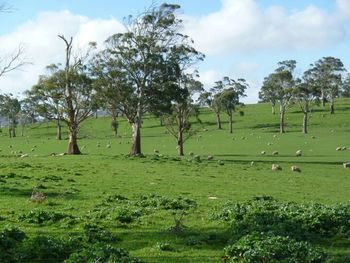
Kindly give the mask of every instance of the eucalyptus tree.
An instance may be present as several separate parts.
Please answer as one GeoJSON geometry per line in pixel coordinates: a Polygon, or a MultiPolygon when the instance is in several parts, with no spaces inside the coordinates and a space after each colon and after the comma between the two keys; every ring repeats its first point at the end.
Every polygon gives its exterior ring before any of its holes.
{"type": "Polygon", "coordinates": [[[183,21],[177,18],[176,12],[180,7],[179,5],[163,4],[158,7],[152,7],[140,16],[134,17],[130,16],[125,24],[125,28],[126,32],[113,35],[106,40],[106,49],[102,51],[106,60],[99,63],[103,66],[99,71],[108,73],[113,72],[117,75],[104,78],[106,81],[104,88],[112,88],[116,91],[121,91],[121,94],[113,93],[122,99],[115,98],[121,110],[131,126],[132,130],[132,146],[130,150],[130,155],[141,155],[141,125],[144,113],[154,111],[160,106],[165,105],[170,105],[170,98],[173,79],[172,75],[176,73],[173,63],[169,63],[174,50],[178,48],[182,48],[191,54],[194,50],[191,46],[191,41],[188,36],[181,34],[180,31],[183,21]],[[114,81],[118,82],[113,84],[114,81]]]}
{"type": "Polygon", "coordinates": [[[8,122],[8,126],[9,136],[10,138],[15,137],[16,137],[16,129],[18,122],[19,115],[21,108],[20,101],[11,94],[2,94],[4,95],[0,95],[0,115],[7,118],[8,122]]]}
{"type": "Polygon", "coordinates": [[[350,73],[347,73],[347,74],[342,84],[342,97],[350,98],[350,73]]]}
{"type": "Polygon", "coordinates": [[[319,104],[320,94],[321,96],[319,89],[317,89],[317,86],[312,76],[312,70],[308,70],[303,73],[303,78],[298,80],[293,91],[293,95],[295,100],[299,105],[300,108],[303,114],[303,118],[302,133],[306,134],[307,132],[308,134],[308,125],[309,115],[311,108],[312,103],[319,104]]]}
{"type": "Polygon", "coordinates": [[[342,83],[342,74],[345,70],[344,66],[341,60],[337,58],[331,57],[324,57],[316,62],[312,66],[310,73],[314,79],[317,84],[321,94],[322,105],[325,106],[326,101],[329,100],[330,104],[330,113],[333,114],[335,113],[335,98],[339,96],[342,83]]]}
{"type": "Polygon", "coordinates": [[[264,82],[263,87],[267,87],[272,92],[274,97],[279,104],[280,124],[280,133],[285,133],[285,114],[289,105],[290,105],[292,101],[293,89],[295,85],[295,79],[293,75],[294,71],[296,67],[296,60],[287,60],[278,63],[278,67],[275,72],[266,77],[264,82]]]}
{"type": "Polygon", "coordinates": [[[60,69],[60,65],[52,64],[46,67],[47,71],[47,75],[40,75],[37,84],[33,85],[31,90],[25,92],[27,100],[34,102],[35,106],[35,111],[42,117],[48,120],[56,122],[57,131],[56,136],[57,140],[62,140],[62,132],[63,112],[64,95],[65,91],[64,78],[64,72],[60,69]]]}
{"type": "MultiPolygon", "coordinates": [[[[16,50],[9,54],[1,54],[0,59],[0,77],[1,77],[6,74],[21,68],[29,63],[26,59],[24,55],[24,49],[23,45],[20,44],[17,48],[16,50]]],[[[0,13],[4,13],[12,11],[12,7],[5,3],[1,3],[0,6],[0,13]]]]}
{"type": "Polygon", "coordinates": [[[275,115],[276,113],[276,112],[275,108],[277,103],[277,99],[273,81],[271,77],[266,77],[264,80],[263,84],[260,91],[259,92],[259,96],[260,102],[270,102],[271,104],[272,110],[272,114],[275,115]]]}
{"type": "MultiPolygon", "coordinates": [[[[96,46],[92,42],[88,51],[83,55],[73,55],[73,38],[67,39],[61,35],[59,37],[65,43],[65,61],[64,66],[57,64],[49,66],[50,71],[48,75],[40,76],[37,84],[32,87],[28,94],[37,101],[38,112],[51,119],[55,119],[59,122],[62,121],[67,125],[69,134],[69,140],[67,154],[81,154],[80,150],[78,146],[78,134],[81,123],[89,117],[90,117],[96,104],[96,93],[93,87],[87,61],[92,50],[96,46]]],[[[58,123],[58,130],[62,126],[58,123]]]]}
{"type": "Polygon", "coordinates": [[[224,77],[222,81],[224,89],[219,93],[217,98],[217,102],[220,106],[227,114],[229,117],[229,132],[233,134],[233,113],[239,105],[243,105],[242,104],[239,99],[245,96],[245,91],[249,86],[244,79],[239,79],[237,80],[231,79],[228,77],[224,77]]]}

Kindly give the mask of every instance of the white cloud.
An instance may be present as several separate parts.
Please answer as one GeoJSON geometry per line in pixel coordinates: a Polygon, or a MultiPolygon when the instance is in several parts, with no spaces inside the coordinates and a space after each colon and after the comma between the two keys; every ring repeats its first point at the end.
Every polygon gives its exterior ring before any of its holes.
{"type": "Polygon", "coordinates": [[[221,80],[219,79],[223,77],[221,75],[218,71],[212,70],[205,70],[207,71],[202,71],[200,72],[200,76],[199,80],[201,81],[204,86],[205,89],[208,90],[213,87],[216,81],[221,80]]]}
{"type": "Polygon", "coordinates": [[[350,1],[348,0],[336,0],[337,7],[338,11],[341,15],[343,18],[350,19],[350,1]]]}
{"type": "Polygon", "coordinates": [[[0,54],[2,56],[8,53],[21,43],[25,46],[25,55],[34,65],[28,65],[21,71],[13,72],[0,78],[0,92],[11,92],[17,95],[25,90],[30,89],[32,85],[36,83],[39,75],[44,73],[44,70],[47,65],[54,63],[64,62],[64,43],[56,36],[61,33],[67,37],[73,36],[75,47],[82,48],[91,41],[95,41],[101,43],[109,36],[115,33],[122,32],[124,29],[123,25],[114,18],[106,19],[90,19],[84,16],[73,14],[68,11],[62,11],[58,12],[42,12],[36,18],[25,23],[20,26],[13,32],[6,35],[0,36],[0,45],[4,53],[0,54]]]}
{"type": "MultiPolygon", "coordinates": [[[[310,6],[302,10],[288,12],[280,6],[274,6],[264,9],[258,5],[258,1],[254,0],[222,0],[222,8],[218,11],[202,17],[185,17],[187,34],[193,38],[198,49],[207,54],[223,54],[235,51],[252,51],[266,49],[309,49],[322,48],[337,42],[343,39],[345,35],[339,18],[334,14],[329,14],[314,6],[310,6]]],[[[338,0],[339,4],[344,6],[349,5],[349,1],[345,0],[338,0]]]]}

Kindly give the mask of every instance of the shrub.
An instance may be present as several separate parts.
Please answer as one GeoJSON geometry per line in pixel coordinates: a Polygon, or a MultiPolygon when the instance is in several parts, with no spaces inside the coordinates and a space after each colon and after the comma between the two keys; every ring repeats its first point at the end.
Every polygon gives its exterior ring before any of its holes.
{"type": "Polygon", "coordinates": [[[25,214],[22,214],[18,216],[18,220],[20,221],[24,221],[28,223],[38,224],[53,223],[54,223],[66,218],[73,218],[73,216],[65,214],[52,211],[48,211],[40,209],[36,209],[38,210],[32,210],[25,214]]]}
{"type": "Polygon", "coordinates": [[[15,262],[16,260],[16,251],[21,242],[23,241],[26,236],[25,233],[18,229],[16,228],[8,227],[0,231],[0,262],[15,262]]]}
{"type": "Polygon", "coordinates": [[[141,263],[141,261],[135,258],[130,257],[128,253],[121,249],[113,246],[100,243],[98,243],[93,246],[87,247],[78,252],[73,253],[64,263],[85,263],[104,262],[137,263],[141,263]]]}
{"type": "Polygon", "coordinates": [[[325,253],[321,250],[312,246],[306,242],[299,242],[287,237],[277,236],[247,235],[240,239],[232,245],[225,247],[225,256],[226,262],[297,262],[301,262],[305,263],[310,262],[325,262],[327,258],[325,253]]]}
{"type": "Polygon", "coordinates": [[[37,236],[23,243],[23,247],[21,249],[20,255],[22,263],[23,262],[61,262],[68,257],[73,250],[78,248],[79,243],[72,239],[62,239],[53,237],[41,236],[37,236]]]}
{"type": "Polygon", "coordinates": [[[285,203],[279,202],[270,197],[256,198],[247,202],[232,204],[227,204],[219,213],[215,213],[214,218],[230,222],[232,232],[235,236],[239,237],[243,235],[257,232],[272,233],[284,236],[291,236],[297,239],[302,239],[314,237],[329,237],[339,235],[344,235],[350,232],[350,219],[349,206],[341,205],[330,206],[319,204],[307,204],[285,203]]]}
{"type": "Polygon", "coordinates": [[[84,235],[87,242],[92,243],[104,241],[105,242],[113,242],[118,240],[112,233],[103,227],[96,225],[98,224],[90,223],[86,223],[83,227],[84,231],[84,235]]]}

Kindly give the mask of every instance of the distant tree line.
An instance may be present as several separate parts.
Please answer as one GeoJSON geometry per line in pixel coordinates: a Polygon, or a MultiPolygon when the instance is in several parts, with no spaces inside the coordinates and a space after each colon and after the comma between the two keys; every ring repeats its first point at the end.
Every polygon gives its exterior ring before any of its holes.
{"type": "MultiPolygon", "coordinates": [[[[73,48],[73,38],[67,38],[62,35],[58,36],[63,43],[65,58],[64,62],[47,65],[46,74],[39,76],[38,82],[25,92],[25,99],[19,100],[11,94],[0,95],[0,115],[7,118],[10,137],[15,137],[17,124],[22,123],[22,135],[25,124],[36,122],[39,119],[54,121],[57,127],[57,139],[62,140],[62,125],[67,126],[69,135],[67,154],[81,154],[78,144],[78,134],[82,122],[93,115],[100,108],[111,114],[112,119],[111,124],[115,137],[118,133],[118,117],[123,116],[132,128],[132,145],[129,154],[136,156],[142,155],[141,142],[141,127],[145,112],[160,118],[161,123],[175,139],[179,156],[184,154],[184,142],[196,132],[193,122],[199,122],[199,106],[209,107],[216,116],[217,129],[222,129],[222,113],[227,115],[230,133],[233,133],[234,112],[244,115],[242,100],[249,85],[243,78],[234,79],[226,76],[216,82],[209,91],[204,89],[194,65],[204,59],[204,55],[196,50],[190,37],[181,32],[182,20],[176,15],[180,5],[164,4],[158,6],[153,6],[137,17],[129,16],[125,21],[125,32],[110,36],[105,42],[103,50],[97,50],[96,43],[92,42],[84,52],[73,48]],[[195,102],[193,97],[199,97],[195,102]]],[[[345,75],[344,65],[339,58],[325,57],[316,62],[300,77],[295,76],[296,60],[280,61],[275,71],[265,78],[259,94],[260,102],[270,102],[272,106],[272,114],[276,112],[275,108],[279,105],[280,125],[280,132],[285,133],[285,115],[291,104],[298,104],[303,112],[303,132],[307,133],[309,114],[313,105],[330,103],[330,114],[335,114],[335,104],[334,99],[341,96],[350,97],[350,74],[345,75]]],[[[0,59],[0,76],[25,64],[24,60],[17,58],[16,54],[4,65],[0,59]]],[[[17,55],[22,56],[21,48],[17,55]]]]}
{"type": "Polygon", "coordinates": [[[279,62],[276,70],[265,78],[261,89],[259,93],[260,102],[270,102],[272,107],[272,113],[275,114],[275,107],[279,105],[280,125],[280,133],[285,133],[285,113],[292,104],[298,104],[303,114],[303,118],[302,133],[308,133],[308,119],[313,105],[322,105],[324,108],[328,102],[330,114],[335,114],[335,98],[342,97],[350,97],[350,73],[345,74],[346,70],[341,60],[333,57],[323,57],[310,66],[299,78],[295,74],[295,70],[297,62],[294,60],[290,60],[279,62]]]}

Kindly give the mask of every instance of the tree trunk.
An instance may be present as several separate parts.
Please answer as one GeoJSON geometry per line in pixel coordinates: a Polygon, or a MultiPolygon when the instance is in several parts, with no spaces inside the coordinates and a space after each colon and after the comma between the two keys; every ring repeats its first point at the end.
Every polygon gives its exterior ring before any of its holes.
{"type": "Polygon", "coordinates": [[[24,132],[25,126],[26,125],[22,124],[21,135],[22,138],[24,136],[24,132]]]}
{"type": "Polygon", "coordinates": [[[334,103],[334,99],[335,98],[331,97],[330,102],[330,114],[334,114],[335,112],[334,103]]]}
{"type": "Polygon", "coordinates": [[[217,128],[220,129],[222,129],[221,122],[220,114],[218,113],[216,113],[217,124],[217,128]]]}
{"type": "Polygon", "coordinates": [[[77,139],[78,129],[77,125],[71,125],[71,127],[69,127],[70,132],[69,137],[69,142],[68,149],[67,153],[70,154],[74,155],[81,154],[81,150],[80,152],[77,142],[77,139]]]}
{"type": "Polygon", "coordinates": [[[117,116],[114,114],[112,114],[112,122],[111,124],[113,131],[114,136],[117,137],[118,133],[118,129],[117,116]]]}
{"type": "Polygon", "coordinates": [[[230,115],[229,113],[229,130],[232,135],[233,132],[233,126],[232,115],[232,111],[230,115]]]}
{"type": "Polygon", "coordinates": [[[177,147],[178,155],[180,156],[184,156],[183,138],[183,132],[181,127],[179,127],[178,136],[177,143],[177,147]]]}
{"type": "Polygon", "coordinates": [[[10,119],[10,117],[8,117],[8,133],[10,138],[12,138],[12,125],[10,119]]]}
{"type": "Polygon", "coordinates": [[[12,121],[12,129],[11,127],[12,133],[12,137],[15,138],[16,136],[16,121],[14,118],[12,121]]]}
{"type": "Polygon", "coordinates": [[[323,89],[322,88],[321,93],[322,106],[325,107],[326,103],[326,97],[323,89]]]}
{"type": "Polygon", "coordinates": [[[160,126],[163,127],[164,126],[163,119],[164,118],[160,117],[160,126]]]}
{"type": "Polygon", "coordinates": [[[303,122],[303,127],[302,132],[305,134],[309,133],[308,132],[308,111],[304,111],[303,122]]]}
{"type": "Polygon", "coordinates": [[[285,126],[284,128],[285,124],[285,108],[282,106],[280,106],[280,133],[285,133],[285,126]]]}
{"type": "Polygon", "coordinates": [[[57,122],[57,134],[56,139],[58,140],[62,140],[62,136],[61,127],[60,120],[58,117],[57,122]]]}
{"type": "Polygon", "coordinates": [[[276,112],[275,111],[275,104],[272,104],[272,113],[274,116],[276,112]]]}
{"type": "Polygon", "coordinates": [[[136,156],[140,156],[141,154],[141,139],[140,124],[139,119],[134,123],[132,125],[132,143],[132,147],[130,151],[130,155],[136,156]]]}

